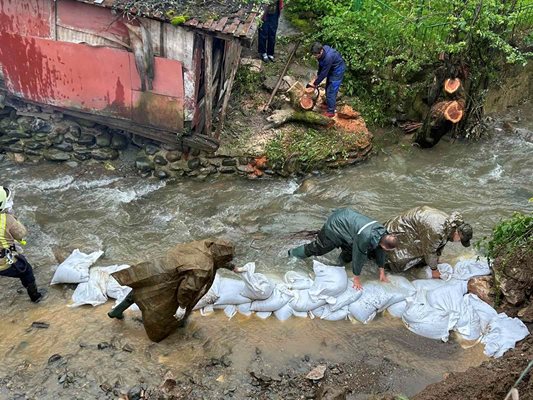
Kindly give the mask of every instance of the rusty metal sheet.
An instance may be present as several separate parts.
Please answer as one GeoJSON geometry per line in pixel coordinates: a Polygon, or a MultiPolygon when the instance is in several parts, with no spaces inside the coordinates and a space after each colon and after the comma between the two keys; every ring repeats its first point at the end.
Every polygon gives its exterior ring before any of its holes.
{"type": "Polygon", "coordinates": [[[132,91],[133,108],[132,113],[132,119],[140,124],[156,126],[173,131],[181,131],[183,128],[183,99],[161,95],[149,92],[132,91]]]}
{"type": "Polygon", "coordinates": [[[109,40],[99,35],[95,34],[72,29],[57,25],[56,30],[57,35],[56,39],[59,41],[62,41],[74,43],[84,43],[93,46],[104,46],[122,49],[126,48],[125,43],[121,44],[116,41],[109,40]]]}
{"type": "Polygon", "coordinates": [[[0,29],[5,32],[14,33],[26,36],[31,36],[51,38],[51,21],[53,14],[52,12],[54,4],[53,0],[0,0],[0,29]]]}
{"type": "Polygon", "coordinates": [[[20,97],[36,102],[108,115],[120,116],[130,118],[131,104],[131,82],[128,52],[104,47],[99,48],[38,38],[23,37],[5,32],[0,32],[0,62],[3,66],[7,89],[20,97]]]}
{"type": "Polygon", "coordinates": [[[122,16],[113,15],[111,10],[105,8],[70,0],[57,0],[57,23],[64,27],[78,29],[88,33],[92,33],[104,37],[115,38],[123,42],[129,43],[129,35],[122,16]]]}

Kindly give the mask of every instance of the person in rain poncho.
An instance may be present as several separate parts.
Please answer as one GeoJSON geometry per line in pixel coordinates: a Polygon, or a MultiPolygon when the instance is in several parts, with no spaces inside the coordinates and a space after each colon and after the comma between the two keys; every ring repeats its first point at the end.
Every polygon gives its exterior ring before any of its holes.
{"type": "Polygon", "coordinates": [[[316,239],[312,242],[289,250],[289,256],[300,258],[323,255],[337,248],[341,248],[340,260],[343,264],[350,262],[354,273],[353,286],[358,289],[362,288],[359,276],[366,259],[374,258],[379,268],[379,279],[384,282],[388,281],[384,271],[384,266],[386,259],[385,252],[394,249],[397,243],[396,237],[388,233],[384,226],[374,220],[351,209],[345,208],[334,211],[319,232],[316,239]]]}
{"type": "Polygon", "coordinates": [[[392,251],[387,254],[388,258],[387,266],[394,272],[405,271],[413,267],[427,265],[431,268],[433,278],[440,278],[437,268],[439,258],[446,243],[450,241],[456,242],[460,241],[465,247],[469,247],[473,234],[472,226],[464,222],[462,215],[455,211],[449,215],[439,210],[426,206],[421,206],[409,210],[389,220],[384,224],[387,230],[396,234],[399,241],[398,246],[392,251]]]}
{"type": "Polygon", "coordinates": [[[19,278],[22,284],[25,288],[29,297],[32,302],[37,303],[41,301],[43,297],[43,293],[39,292],[33,272],[33,268],[26,258],[22,253],[22,249],[20,245],[24,243],[24,238],[27,234],[27,230],[16,218],[13,214],[12,205],[13,192],[6,187],[0,186],[0,276],[15,278],[19,278]]]}
{"type": "Polygon", "coordinates": [[[123,312],[134,303],[138,305],[142,313],[144,327],[149,338],[154,342],[158,342],[164,339],[178,327],[182,326],[196,304],[210,288],[214,280],[218,268],[234,269],[231,263],[234,253],[234,246],[231,242],[220,239],[208,239],[179,244],[167,251],[166,255],[158,259],[142,262],[131,267],[111,274],[121,285],[130,286],[132,290],[124,300],[107,314],[111,318],[123,319],[123,312]]]}

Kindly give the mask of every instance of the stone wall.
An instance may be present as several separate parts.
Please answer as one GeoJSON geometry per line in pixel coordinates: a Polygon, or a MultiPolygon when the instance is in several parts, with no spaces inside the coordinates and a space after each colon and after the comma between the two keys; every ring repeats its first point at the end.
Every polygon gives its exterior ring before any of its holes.
{"type": "MultiPolygon", "coordinates": [[[[136,153],[135,160],[129,162],[141,176],[163,179],[181,176],[195,177],[202,179],[215,174],[237,174],[252,179],[276,175],[285,176],[301,173],[300,166],[286,165],[283,169],[275,170],[270,167],[268,161],[263,157],[234,156],[230,154],[208,153],[193,149],[184,149],[180,144],[172,145],[158,143],[124,131],[110,128],[88,120],[70,117],[56,111],[24,103],[12,103],[2,108],[3,99],[0,99],[0,154],[5,153],[9,158],[18,163],[47,161],[52,162],[85,162],[91,160],[106,162],[129,157],[120,157],[126,151],[136,153]]],[[[371,144],[358,151],[351,151],[348,158],[325,161],[325,168],[337,168],[365,160],[371,149],[371,144]]]]}

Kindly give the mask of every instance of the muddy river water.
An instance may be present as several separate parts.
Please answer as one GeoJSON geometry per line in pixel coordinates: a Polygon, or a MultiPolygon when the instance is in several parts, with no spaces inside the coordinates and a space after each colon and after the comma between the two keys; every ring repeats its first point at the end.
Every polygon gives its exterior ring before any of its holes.
{"type": "MultiPolygon", "coordinates": [[[[474,227],[475,239],[485,236],[499,219],[531,208],[527,200],[533,196],[532,174],[533,168],[533,110],[529,104],[495,121],[492,138],[479,143],[443,142],[429,151],[406,146],[385,148],[369,161],[353,168],[309,178],[305,181],[278,179],[255,181],[226,177],[201,182],[190,179],[172,183],[125,176],[97,165],[92,167],[60,164],[15,165],[6,160],[0,161],[1,183],[15,188],[15,212],[29,230],[27,254],[35,268],[38,284],[47,287],[57,263],[54,253],[66,254],[76,247],[84,251],[105,250],[97,265],[131,263],[156,256],[175,243],[212,236],[223,236],[237,243],[237,265],[255,260],[258,271],[281,277],[286,270],[310,271],[311,261],[288,261],[287,249],[303,241],[288,237],[289,233],[306,229],[318,229],[334,207],[351,206],[382,221],[408,208],[425,204],[450,212],[458,209],[474,227]]],[[[304,358],[329,362],[350,362],[385,357],[401,367],[403,372],[390,376],[390,390],[411,395],[453,371],[462,371],[485,360],[482,345],[469,347],[452,339],[448,344],[426,339],[408,332],[401,321],[382,315],[366,326],[348,321],[330,322],[296,318],[281,323],[273,317],[266,320],[238,315],[229,321],[222,311],[204,317],[194,312],[186,329],[178,331],[159,344],[150,343],[141,324],[131,314],[122,322],[106,318],[113,301],[99,307],[67,308],[74,286],[50,286],[48,299],[38,306],[30,303],[17,280],[2,278],[0,282],[0,398],[71,399],[107,398],[99,386],[118,383],[125,388],[141,383],[158,385],[165,371],[171,370],[175,375],[192,370],[203,360],[226,355],[232,366],[216,384],[238,386],[248,375],[251,361],[260,351],[264,369],[274,373],[282,370],[294,360],[304,358]],[[47,361],[53,354],[59,354],[69,363],[60,367],[47,361]],[[66,369],[78,377],[70,386],[65,384],[66,369]],[[35,320],[49,324],[47,329],[29,328],[35,320]],[[106,342],[111,347],[98,349],[97,345],[106,342]]],[[[450,243],[443,256],[449,260],[476,254],[474,249],[450,243]]],[[[377,276],[375,266],[367,264],[363,276],[369,280],[377,276]]],[[[336,253],[322,259],[333,261],[336,253]]]]}

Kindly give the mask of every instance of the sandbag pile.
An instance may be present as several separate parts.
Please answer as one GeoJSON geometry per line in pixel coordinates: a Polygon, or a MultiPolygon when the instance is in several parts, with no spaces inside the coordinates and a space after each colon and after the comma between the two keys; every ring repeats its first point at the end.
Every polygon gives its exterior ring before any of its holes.
{"type": "MultiPolygon", "coordinates": [[[[129,267],[129,265],[114,265],[106,267],[95,267],[91,266],[102,256],[103,251],[98,251],[88,254],[80,252],[79,249],[75,249],[69,257],[57,267],[50,285],[65,283],[72,284],[78,284],[72,296],[73,303],[68,307],[78,307],[82,305],[88,305],[97,306],[106,303],[109,298],[116,299],[117,303],[123,300],[131,290],[129,287],[120,285],[110,274],[129,267]]],[[[132,310],[138,310],[135,304],[132,310]]]]}
{"type": "Polygon", "coordinates": [[[314,279],[294,271],[287,272],[282,282],[274,282],[262,274],[255,273],[255,263],[248,263],[242,269],[241,280],[217,276],[212,287],[196,306],[204,316],[216,309],[222,309],[230,319],[238,313],[248,316],[254,314],[263,319],[273,315],[279,320],[286,320],[293,316],[315,318],[331,321],[350,319],[366,324],[373,320],[379,312],[386,310],[394,317],[401,318],[408,329],[424,337],[448,341],[450,331],[454,331],[464,339],[484,343],[487,356],[499,357],[530,333],[527,328],[518,318],[509,318],[504,313],[499,314],[475,295],[467,294],[467,282],[472,277],[490,274],[488,264],[474,260],[462,260],[452,267],[448,264],[440,264],[439,269],[444,279],[419,279],[411,282],[402,276],[389,276],[390,282],[368,281],[363,284],[363,291],[353,289],[344,267],[328,266],[317,261],[313,261],[314,279]]]}

